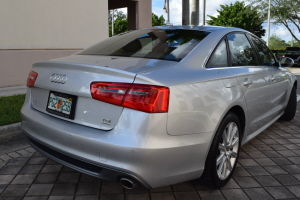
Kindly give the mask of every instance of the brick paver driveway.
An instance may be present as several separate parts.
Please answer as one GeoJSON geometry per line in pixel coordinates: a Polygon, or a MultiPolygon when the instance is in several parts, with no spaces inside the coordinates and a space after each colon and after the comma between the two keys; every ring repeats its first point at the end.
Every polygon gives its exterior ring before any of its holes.
{"type": "Polygon", "coordinates": [[[106,182],[77,172],[61,165],[41,155],[30,148],[12,153],[9,155],[16,158],[6,161],[0,160],[0,199],[22,199],[31,200],[35,199],[39,200],[48,199],[54,200],[83,199],[118,200],[116,199],[129,200],[147,200],[151,199],[158,200],[186,200],[209,199],[261,199],[265,200],[270,199],[300,199],[300,114],[298,110],[295,119],[289,122],[278,121],[249,143],[242,147],[237,167],[232,179],[225,187],[219,190],[212,190],[204,186],[200,180],[196,180],[165,187],[152,189],[148,190],[144,188],[136,188],[132,190],[125,190],[117,183],[106,182]]]}

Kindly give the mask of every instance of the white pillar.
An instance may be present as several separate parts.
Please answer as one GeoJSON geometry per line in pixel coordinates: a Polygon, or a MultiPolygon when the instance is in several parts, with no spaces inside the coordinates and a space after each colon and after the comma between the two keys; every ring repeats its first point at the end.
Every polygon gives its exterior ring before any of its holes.
{"type": "Polygon", "coordinates": [[[172,23],[170,21],[170,13],[169,0],[167,0],[167,7],[168,13],[167,14],[168,20],[168,24],[172,23]]]}
{"type": "Polygon", "coordinates": [[[114,8],[112,11],[112,36],[114,36],[114,8]]]}
{"type": "Polygon", "coordinates": [[[189,0],[182,0],[182,25],[189,25],[190,23],[189,16],[190,18],[189,14],[190,10],[189,8],[190,4],[189,5],[189,0]]]}
{"type": "Polygon", "coordinates": [[[199,25],[199,0],[191,0],[191,25],[199,25]]]}
{"type": "Polygon", "coordinates": [[[267,39],[267,46],[269,46],[270,34],[270,12],[271,4],[271,0],[269,0],[269,4],[268,15],[268,24],[267,39]]]}
{"type": "Polygon", "coordinates": [[[206,0],[202,0],[202,25],[205,25],[206,11],[206,0]]]}
{"type": "Polygon", "coordinates": [[[169,4],[169,0],[165,0],[164,8],[163,8],[167,14],[166,24],[168,24],[166,25],[170,24],[170,13],[169,4]]]}

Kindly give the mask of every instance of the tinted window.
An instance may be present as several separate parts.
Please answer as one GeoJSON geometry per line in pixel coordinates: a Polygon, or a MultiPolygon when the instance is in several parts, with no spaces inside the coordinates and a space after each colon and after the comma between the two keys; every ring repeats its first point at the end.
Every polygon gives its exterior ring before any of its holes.
{"type": "Polygon", "coordinates": [[[275,59],[272,52],[269,49],[261,40],[253,36],[250,36],[253,42],[255,47],[256,47],[258,54],[262,63],[262,65],[269,66],[273,66],[274,62],[275,64],[275,59]]]}
{"type": "Polygon", "coordinates": [[[231,34],[227,36],[228,38],[229,47],[232,59],[232,66],[254,66],[258,65],[258,63],[254,52],[248,40],[244,34],[231,34]]]}
{"type": "Polygon", "coordinates": [[[91,47],[79,52],[80,55],[99,55],[116,56],[131,57],[146,58],[168,60],[175,61],[179,61],[185,57],[193,48],[209,34],[209,32],[198,31],[194,30],[165,29],[164,29],[143,29],[134,31],[112,37],[91,47]]]}
{"type": "Polygon", "coordinates": [[[228,65],[227,58],[227,54],[226,43],[224,39],[219,43],[219,44],[215,50],[214,51],[208,62],[207,67],[208,68],[223,67],[227,67],[228,65]]]}

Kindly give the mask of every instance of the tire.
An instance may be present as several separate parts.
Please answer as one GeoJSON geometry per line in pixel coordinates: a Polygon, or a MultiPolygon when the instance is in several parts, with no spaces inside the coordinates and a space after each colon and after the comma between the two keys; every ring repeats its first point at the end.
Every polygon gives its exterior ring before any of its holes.
{"type": "Polygon", "coordinates": [[[295,115],[297,107],[297,100],[296,87],[293,87],[291,93],[288,103],[283,115],[280,117],[280,121],[281,120],[289,121],[293,119],[295,115]]]}
{"type": "Polygon", "coordinates": [[[230,112],[225,116],[220,125],[216,133],[211,145],[206,161],[205,165],[205,169],[202,176],[202,179],[206,185],[214,188],[218,188],[222,187],[227,184],[231,177],[233,173],[236,166],[239,153],[240,149],[241,139],[241,128],[240,123],[238,118],[235,114],[230,112]],[[230,139],[225,142],[224,141],[226,137],[230,139]],[[229,135],[226,133],[231,133],[229,135]],[[231,136],[231,138],[228,137],[231,136]]]}

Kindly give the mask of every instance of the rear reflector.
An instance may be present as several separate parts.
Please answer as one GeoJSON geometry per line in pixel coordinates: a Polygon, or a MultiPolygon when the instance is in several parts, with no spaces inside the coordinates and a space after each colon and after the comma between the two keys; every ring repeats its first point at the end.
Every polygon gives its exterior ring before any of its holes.
{"type": "Polygon", "coordinates": [[[38,74],[36,73],[37,72],[31,71],[28,76],[27,83],[27,87],[33,87],[38,76],[38,74]]]}
{"type": "Polygon", "coordinates": [[[91,92],[92,98],[98,100],[112,104],[145,112],[150,113],[159,113],[168,112],[169,94],[169,88],[161,86],[148,85],[140,84],[120,83],[100,82],[95,82],[91,84],[91,92]]]}

